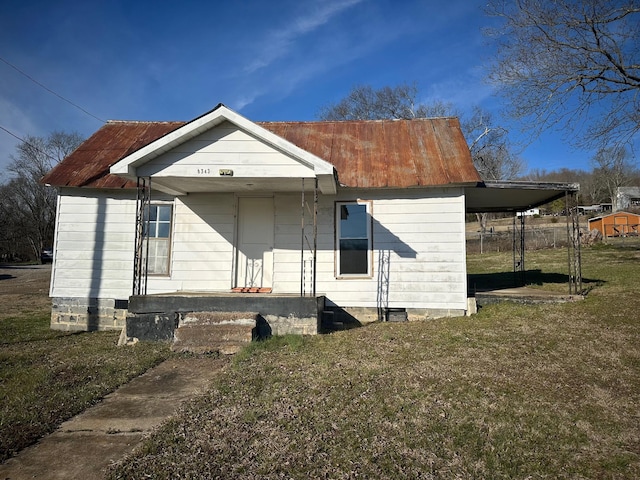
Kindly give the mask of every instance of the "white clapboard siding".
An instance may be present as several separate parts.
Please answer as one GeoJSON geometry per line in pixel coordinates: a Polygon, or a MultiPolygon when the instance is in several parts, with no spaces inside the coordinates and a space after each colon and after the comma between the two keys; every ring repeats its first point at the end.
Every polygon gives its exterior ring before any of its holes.
{"type": "MultiPolygon", "coordinates": [[[[344,307],[390,307],[452,309],[466,310],[466,270],[464,216],[465,209],[462,188],[433,189],[390,191],[344,191],[335,197],[321,197],[318,210],[317,293],[326,294],[330,303],[344,307]],[[335,278],[334,232],[335,201],[351,201],[356,199],[372,201],[373,244],[372,275],[368,278],[335,278]],[[388,259],[388,285],[381,285],[379,262],[381,251],[388,259]],[[380,305],[380,291],[388,289],[384,305],[380,305]]],[[[295,292],[300,291],[300,201],[293,196],[276,196],[276,237],[274,253],[274,291],[295,292]]],[[[312,226],[307,233],[312,241],[312,226]]],[[[304,258],[309,258],[310,254],[307,250],[304,258]]]]}
{"type": "Polygon", "coordinates": [[[132,281],[135,229],[135,192],[62,188],[59,196],[57,216],[55,244],[55,256],[50,293],[54,297],[111,298],[128,298],[132,290],[132,281]]]}
{"type": "Polygon", "coordinates": [[[228,291],[231,287],[231,271],[233,264],[233,247],[235,227],[235,196],[231,194],[216,194],[200,193],[176,198],[174,205],[174,217],[171,248],[171,271],[169,277],[150,277],[148,283],[150,291],[155,293],[175,291],[228,291]]]}
{"type": "Polygon", "coordinates": [[[138,168],[138,174],[143,176],[152,175],[159,177],[178,176],[218,177],[220,169],[232,169],[234,177],[249,177],[300,178],[313,176],[313,171],[307,166],[234,126],[228,121],[180,145],[138,168]]]}
{"type": "MultiPolygon", "coordinates": [[[[346,307],[396,307],[432,309],[466,309],[466,272],[463,192],[461,188],[438,188],[434,189],[378,190],[343,190],[336,196],[321,196],[318,204],[317,271],[316,293],[327,295],[328,303],[346,307]],[[336,278],[335,256],[335,202],[357,200],[371,201],[373,244],[371,277],[362,278],[336,278]],[[384,276],[380,274],[381,257],[386,259],[384,276]]],[[[127,298],[131,292],[135,227],[135,191],[108,192],[97,190],[63,189],[60,196],[56,237],[56,256],[50,294],[57,297],[96,297],[127,298]]],[[[149,294],[181,291],[228,291],[234,284],[232,277],[235,249],[237,197],[231,193],[200,193],[171,199],[173,206],[169,276],[149,276],[147,286],[149,294]]],[[[296,293],[300,291],[301,261],[301,207],[299,194],[274,194],[275,211],[273,293],[296,293]]],[[[255,140],[227,124],[180,146],[172,154],[187,154],[184,159],[193,157],[190,153],[208,154],[225,143],[234,143],[227,153],[251,153],[251,148],[259,149],[265,146],[241,147],[255,140]]],[[[307,211],[305,228],[309,242],[313,242],[312,219],[307,211]]],[[[311,259],[310,247],[305,244],[304,259],[311,259]]],[[[306,201],[312,208],[312,196],[307,196],[306,201]]]]}

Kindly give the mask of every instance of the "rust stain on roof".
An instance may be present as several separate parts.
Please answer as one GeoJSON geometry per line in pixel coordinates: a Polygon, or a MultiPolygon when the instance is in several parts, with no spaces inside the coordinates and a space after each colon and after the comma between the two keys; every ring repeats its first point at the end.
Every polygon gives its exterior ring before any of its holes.
{"type": "Polygon", "coordinates": [[[316,122],[266,122],[257,124],[334,165],[337,171],[340,183],[347,186],[364,188],[430,186],[477,182],[482,181],[473,164],[468,147],[456,118],[435,118],[429,119],[364,121],[316,122]]]}
{"type": "Polygon", "coordinates": [[[42,182],[56,186],[90,187],[103,188],[128,188],[135,187],[135,183],[114,175],[109,174],[109,168],[119,160],[157,139],[185,124],[185,122],[141,122],[109,121],[84,142],[73,152],[43,177],[42,182]]]}
{"type": "MultiPolygon", "coordinates": [[[[335,166],[340,184],[349,187],[365,188],[431,186],[478,182],[481,178],[473,165],[470,153],[456,118],[435,118],[429,119],[367,121],[313,122],[256,122],[262,127],[335,166]]],[[[133,183],[109,173],[109,168],[122,158],[185,124],[187,122],[109,122],[90,137],[81,146],[43,178],[42,182],[57,186],[112,188],[133,188],[133,183]]]]}

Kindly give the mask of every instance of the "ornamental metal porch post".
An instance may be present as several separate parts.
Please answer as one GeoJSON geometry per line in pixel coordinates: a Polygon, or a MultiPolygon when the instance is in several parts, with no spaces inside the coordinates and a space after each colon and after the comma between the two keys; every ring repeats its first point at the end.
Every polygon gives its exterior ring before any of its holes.
{"type": "Polygon", "coordinates": [[[133,295],[146,295],[147,291],[148,253],[148,241],[145,241],[145,237],[148,236],[149,209],[150,205],[150,186],[151,182],[150,178],[138,177],[137,182],[136,209],[136,229],[134,259],[133,286],[133,295]]]}
{"type": "Polygon", "coordinates": [[[317,237],[318,233],[317,226],[318,200],[318,181],[316,177],[314,180],[314,202],[313,211],[308,207],[305,197],[305,179],[302,177],[301,208],[301,247],[300,251],[301,259],[301,271],[300,296],[306,296],[307,292],[307,271],[305,257],[305,243],[312,255],[311,262],[310,277],[310,294],[316,296],[317,256],[317,237]],[[310,242],[306,234],[306,225],[307,209],[312,218],[313,236],[313,242],[310,242]]]}

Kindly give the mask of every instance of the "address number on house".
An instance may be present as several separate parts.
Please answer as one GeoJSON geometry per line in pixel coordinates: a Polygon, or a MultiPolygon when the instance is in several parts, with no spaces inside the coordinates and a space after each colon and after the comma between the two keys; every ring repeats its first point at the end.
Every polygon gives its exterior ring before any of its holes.
{"type": "Polygon", "coordinates": [[[210,175],[211,173],[211,169],[209,168],[197,168],[196,170],[197,174],[202,175],[210,175]]]}

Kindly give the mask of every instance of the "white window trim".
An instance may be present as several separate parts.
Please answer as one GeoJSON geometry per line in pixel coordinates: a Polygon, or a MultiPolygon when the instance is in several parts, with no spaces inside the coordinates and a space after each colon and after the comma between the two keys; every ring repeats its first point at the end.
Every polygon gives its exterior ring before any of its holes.
{"type": "Polygon", "coordinates": [[[373,250],[372,220],[373,216],[373,202],[369,200],[359,200],[342,201],[335,202],[334,212],[335,232],[335,236],[334,240],[335,246],[335,277],[338,279],[369,279],[373,277],[373,258],[372,254],[373,250]],[[341,255],[340,244],[341,236],[340,227],[341,223],[340,212],[341,205],[355,205],[353,204],[365,206],[368,219],[366,223],[368,244],[367,249],[367,273],[346,274],[340,273],[340,265],[341,255]]]}
{"type": "MultiPolygon", "coordinates": [[[[174,202],[168,201],[151,201],[148,206],[169,206],[171,210],[170,211],[169,234],[167,238],[167,264],[166,273],[148,273],[148,277],[170,277],[171,273],[172,261],[171,262],[172,254],[172,243],[175,219],[175,207],[174,202]]],[[[150,238],[159,238],[157,237],[147,237],[150,238]]]]}

